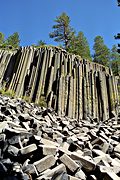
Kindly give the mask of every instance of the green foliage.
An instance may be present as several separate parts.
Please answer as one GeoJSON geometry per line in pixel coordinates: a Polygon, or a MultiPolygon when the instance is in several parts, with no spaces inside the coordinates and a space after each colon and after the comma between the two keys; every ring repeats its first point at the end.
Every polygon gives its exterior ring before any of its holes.
{"type": "Polygon", "coordinates": [[[1,89],[0,90],[0,94],[11,97],[14,97],[15,96],[15,92],[12,90],[6,90],[3,88],[1,89]]]}
{"type": "Polygon", "coordinates": [[[68,15],[64,12],[59,16],[55,18],[57,19],[53,20],[56,22],[55,26],[54,24],[52,28],[55,30],[53,32],[49,34],[50,38],[55,38],[53,39],[57,42],[61,42],[63,43],[63,47],[66,49],[68,49],[71,39],[71,37],[73,34],[74,32],[72,27],[71,29],[70,23],[70,19],[68,15]]]}
{"type": "Polygon", "coordinates": [[[111,66],[113,74],[116,76],[118,76],[120,73],[120,58],[119,60],[115,60],[111,62],[111,66]]]}
{"type": "Polygon", "coordinates": [[[77,55],[80,55],[82,58],[91,60],[90,51],[89,45],[86,37],[85,37],[83,32],[79,32],[77,36],[74,35],[72,41],[71,39],[70,48],[69,47],[68,51],[77,55]]]}
{"type": "Polygon", "coordinates": [[[38,105],[41,107],[47,107],[47,102],[45,97],[43,96],[41,96],[39,100],[38,105]]]}
{"type": "MultiPolygon", "coordinates": [[[[46,98],[43,96],[41,96],[37,105],[41,107],[47,107],[47,105],[46,98]]],[[[29,103],[31,102],[31,101],[29,96],[22,96],[22,99],[29,103]]]]}
{"type": "Polygon", "coordinates": [[[94,47],[93,48],[95,52],[94,55],[94,60],[93,61],[101,64],[107,66],[109,65],[110,51],[106,45],[104,43],[103,37],[99,36],[96,36],[94,40],[94,47]]]}
{"type": "Polygon", "coordinates": [[[37,44],[37,46],[42,46],[46,45],[45,41],[41,40],[39,40],[37,44]]]}
{"type": "Polygon", "coordinates": [[[118,76],[120,73],[120,54],[117,52],[117,48],[114,44],[111,51],[111,58],[110,65],[112,69],[113,74],[116,76],[118,76]]]}
{"type": "Polygon", "coordinates": [[[14,34],[10,36],[6,39],[5,44],[7,46],[12,46],[14,48],[18,48],[20,43],[19,35],[18,32],[14,32],[16,33],[12,33],[14,34]]]}
{"type": "Polygon", "coordinates": [[[12,90],[9,90],[5,91],[5,93],[6,96],[14,97],[15,96],[15,92],[12,90]]]}
{"type": "Polygon", "coordinates": [[[120,58],[120,56],[118,52],[117,51],[117,46],[115,45],[113,45],[111,51],[111,60],[115,60],[119,58],[120,58]]]}
{"type": "Polygon", "coordinates": [[[22,99],[29,103],[30,101],[30,97],[28,96],[22,96],[22,99]]]}
{"type": "Polygon", "coordinates": [[[5,91],[3,88],[1,89],[0,90],[0,94],[4,95],[5,91]]]}
{"type": "MultiPolygon", "coordinates": [[[[75,35],[75,31],[73,29],[70,25],[70,20],[69,16],[65,13],[62,13],[60,16],[56,17],[55,21],[56,23],[53,27],[54,31],[48,35],[50,35],[50,38],[55,38],[53,39],[57,42],[62,42],[63,44],[63,48],[65,48],[68,52],[73,53],[77,55],[80,55],[82,58],[91,60],[90,51],[89,45],[87,40],[83,33],[84,32],[79,32],[77,36],[75,35]]],[[[62,45],[59,46],[62,47],[62,45]]]]}
{"type": "Polygon", "coordinates": [[[0,33],[0,44],[1,46],[4,42],[4,35],[1,31],[0,33]]]}
{"type": "Polygon", "coordinates": [[[60,46],[49,45],[45,45],[41,46],[31,45],[34,47],[38,49],[43,48],[47,47],[45,48],[51,48],[62,49],[62,47],[60,46]]]}

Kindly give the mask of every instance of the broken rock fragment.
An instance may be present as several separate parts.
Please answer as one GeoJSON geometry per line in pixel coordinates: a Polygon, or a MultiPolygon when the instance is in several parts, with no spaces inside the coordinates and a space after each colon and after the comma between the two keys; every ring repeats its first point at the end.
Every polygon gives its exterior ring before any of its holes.
{"type": "Polygon", "coordinates": [[[29,145],[25,147],[24,146],[21,150],[20,148],[20,153],[23,154],[27,154],[32,152],[36,150],[37,148],[36,144],[32,144],[30,145],[29,145]]]}
{"type": "Polygon", "coordinates": [[[64,155],[60,157],[60,161],[64,164],[65,164],[68,169],[73,172],[75,172],[79,167],[79,165],[67,155],[65,153],[64,155]]]}
{"type": "Polygon", "coordinates": [[[51,167],[55,164],[56,160],[54,156],[53,155],[49,155],[36,162],[34,162],[34,166],[35,166],[39,173],[51,167]]]}
{"type": "Polygon", "coordinates": [[[0,170],[1,174],[0,178],[25,179],[26,180],[32,179],[47,180],[51,180],[52,178],[70,180],[79,180],[77,179],[86,180],[88,179],[95,180],[104,178],[117,180],[120,175],[120,147],[119,136],[120,132],[118,124],[117,119],[113,118],[100,123],[97,117],[97,121],[89,117],[85,120],[81,119],[82,120],[73,119],[66,117],[61,117],[57,115],[54,111],[43,108],[36,106],[32,103],[30,104],[20,99],[10,99],[9,97],[5,97],[0,96],[0,170]],[[7,107],[10,113],[6,113],[7,107]],[[1,105],[2,107],[2,113],[1,110],[1,105]]]}

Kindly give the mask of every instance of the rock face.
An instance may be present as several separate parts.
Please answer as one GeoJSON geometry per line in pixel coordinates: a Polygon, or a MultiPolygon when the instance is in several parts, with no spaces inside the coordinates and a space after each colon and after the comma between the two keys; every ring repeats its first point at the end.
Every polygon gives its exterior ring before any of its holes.
{"type": "Polygon", "coordinates": [[[37,49],[32,47],[21,47],[21,48],[13,52],[2,50],[0,50],[0,82],[1,86],[5,84],[6,88],[15,92],[16,97],[28,96],[30,102],[39,103],[41,96],[45,96],[47,100],[48,107],[54,108],[58,114],[63,116],[65,115],[71,118],[82,119],[86,119],[88,116],[102,120],[105,120],[111,117],[112,111],[116,111],[116,107],[118,102],[118,94],[117,85],[116,81],[109,68],[105,68],[104,66],[90,62],[77,56],[69,54],[64,50],[56,48],[48,47],[41,48],[37,49]]]}
{"type": "Polygon", "coordinates": [[[11,99],[7,97],[0,96],[0,180],[52,180],[89,180],[120,180],[120,111],[116,119],[115,114],[114,117],[104,122],[99,122],[95,119],[87,118],[87,120],[79,120],[58,116],[56,112],[52,109],[41,108],[32,103],[30,105],[20,98],[16,99],[11,99]]]}

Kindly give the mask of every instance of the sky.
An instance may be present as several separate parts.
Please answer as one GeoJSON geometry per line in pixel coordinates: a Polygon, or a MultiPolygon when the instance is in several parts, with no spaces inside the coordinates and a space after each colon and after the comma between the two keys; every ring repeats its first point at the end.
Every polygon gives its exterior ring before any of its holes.
{"type": "Polygon", "coordinates": [[[119,23],[120,15],[120,7],[117,6],[117,0],[0,0],[0,32],[4,33],[6,38],[15,32],[19,32],[21,42],[20,43],[21,46],[27,46],[33,44],[37,44],[38,41],[41,40],[45,41],[48,44],[55,45],[59,44],[54,41],[54,40],[49,38],[49,33],[52,32],[52,27],[54,23],[55,18],[61,14],[62,12],[66,12],[69,17],[71,21],[70,25],[76,30],[76,33],[82,31],[87,39],[89,43],[91,51],[93,51],[94,38],[98,35],[102,36],[106,45],[111,49],[113,45],[119,43],[114,39],[114,35],[120,32],[120,21],[119,23]]]}

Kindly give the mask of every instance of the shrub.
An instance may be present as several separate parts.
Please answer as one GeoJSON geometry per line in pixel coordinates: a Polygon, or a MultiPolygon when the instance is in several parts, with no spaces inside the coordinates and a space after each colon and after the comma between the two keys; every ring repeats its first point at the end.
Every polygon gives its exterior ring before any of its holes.
{"type": "Polygon", "coordinates": [[[12,90],[6,90],[3,88],[1,89],[0,90],[0,94],[5,95],[10,97],[14,97],[15,96],[15,92],[12,90]]]}
{"type": "Polygon", "coordinates": [[[39,100],[38,105],[42,107],[47,107],[47,102],[45,96],[41,96],[39,100]]]}
{"type": "Polygon", "coordinates": [[[28,96],[22,96],[22,99],[29,103],[30,101],[30,97],[28,96]]]}

